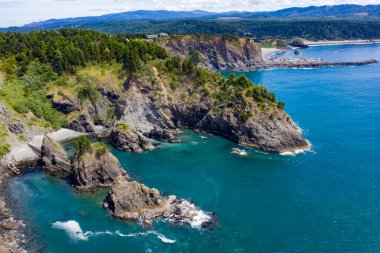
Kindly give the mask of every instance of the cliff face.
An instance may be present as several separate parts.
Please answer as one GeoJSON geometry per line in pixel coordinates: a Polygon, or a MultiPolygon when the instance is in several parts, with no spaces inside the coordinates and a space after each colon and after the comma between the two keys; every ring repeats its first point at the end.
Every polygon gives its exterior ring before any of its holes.
{"type": "Polygon", "coordinates": [[[128,178],[127,174],[122,168],[117,158],[109,151],[105,149],[97,143],[92,144],[90,148],[84,151],[77,151],[73,158],[72,165],[72,173],[71,175],[72,183],[77,189],[84,190],[92,189],[98,187],[105,187],[110,186],[117,177],[122,176],[128,178]]]}
{"type": "MultiPolygon", "coordinates": [[[[283,110],[278,108],[275,100],[264,99],[255,93],[264,87],[254,87],[244,78],[226,79],[217,74],[212,74],[204,84],[197,84],[194,74],[185,75],[176,89],[170,88],[170,74],[154,67],[145,73],[130,80],[127,86],[127,97],[119,100],[116,106],[116,114],[119,120],[126,123],[146,136],[152,136],[158,131],[176,134],[179,128],[190,128],[220,135],[243,145],[273,152],[284,152],[304,148],[308,146],[299,129],[291,119],[283,110]],[[258,96],[261,102],[254,101],[253,96],[258,96]],[[247,87],[240,87],[239,81],[243,83],[247,87]],[[253,95],[249,94],[253,88],[253,95]]],[[[265,97],[271,95],[264,93],[265,97]]]]}
{"type": "Polygon", "coordinates": [[[213,229],[216,224],[216,218],[214,214],[208,213],[201,210],[188,200],[178,199],[173,195],[164,198],[157,189],[151,188],[134,181],[130,181],[126,178],[121,176],[117,178],[112,185],[108,194],[104,201],[104,207],[109,209],[116,218],[127,220],[140,220],[146,225],[152,225],[155,219],[163,219],[175,224],[185,224],[189,225],[193,228],[213,229]]]}
{"type": "Polygon", "coordinates": [[[43,143],[41,149],[41,155],[42,165],[44,169],[53,174],[59,174],[63,172],[70,173],[71,169],[71,164],[66,152],[65,151],[62,146],[49,137],[45,136],[43,140],[43,143]]]}
{"type": "Polygon", "coordinates": [[[198,58],[200,65],[205,67],[209,70],[213,71],[228,70],[245,70],[262,68],[264,64],[260,48],[253,42],[247,39],[236,38],[230,37],[202,35],[202,36],[193,35],[189,36],[173,36],[160,39],[158,43],[167,50],[168,53],[172,55],[180,56],[181,58],[192,57],[198,58]]]}

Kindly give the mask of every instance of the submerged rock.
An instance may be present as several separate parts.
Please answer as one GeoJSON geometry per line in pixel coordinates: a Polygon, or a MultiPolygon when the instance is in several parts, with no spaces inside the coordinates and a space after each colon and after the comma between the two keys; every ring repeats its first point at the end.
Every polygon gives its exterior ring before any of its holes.
{"type": "Polygon", "coordinates": [[[117,177],[122,176],[128,178],[127,174],[122,168],[117,158],[102,144],[98,143],[93,143],[88,149],[84,150],[78,150],[73,158],[72,165],[73,166],[72,171],[71,177],[72,183],[76,188],[84,190],[91,189],[98,187],[106,187],[111,185],[117,177]]]}
{"type": "Polygon", "coordinates": [[[144,136],[133,129],[126,124],[122,124],[120,123],[115,126],[112,131],[110,135],[110,141],[113,146],[120,150],[135,153],[140,153],[146,150],[153,150],[154,148],[151,142],[147,140],[144,136]]]}
{"type": "Polygon", "coordinates": [[[196,207],[194,204],[187,200],[179,199],[172,195],[165,197],[161,196],[161,194],[157,189],[151,188],[134,181],[130,181],[125,177],[118,177],[113,184],[104,202],[104,206],[109,209],[116,218],[127,220],[137,220],[141,221],[146,225],[152,225],[153,221],[157,219],[164,219],[173,223],[178,223],[187,224],[194,228],[205,228],[209,229],[214,227],[216,220],[214,215],[206,213],[196,207]]]}
{"type": "Polygon", "coordinates": [[[54,174],[66,173],[70,173],[71,169],[70,161],[68,157],[66,152],[61,145],[52,139],[47,136],[45,136],[43,140],[43,143],[41,149],[41,159],[43,168],[48,171],[54,174]]]}

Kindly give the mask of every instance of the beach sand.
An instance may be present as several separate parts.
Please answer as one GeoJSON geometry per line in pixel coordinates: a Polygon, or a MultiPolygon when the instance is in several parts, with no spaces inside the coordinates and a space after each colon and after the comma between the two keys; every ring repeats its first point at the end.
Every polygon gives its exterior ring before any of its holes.
{"type": "Polygon", "coordinates": [[[272,55],[279,52],[284,51],[284,49],[272,48],[261,48],[262,53],[262,57],[265,59],[269,58],[272,55]]]}

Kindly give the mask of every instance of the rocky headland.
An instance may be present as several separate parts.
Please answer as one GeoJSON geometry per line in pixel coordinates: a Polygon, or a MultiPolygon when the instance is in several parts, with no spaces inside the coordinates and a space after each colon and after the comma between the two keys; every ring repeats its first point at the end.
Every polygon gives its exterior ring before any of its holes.
{"type": "Polygon", "coordinates": [[[259,46],[249,39],[226,35],[224,36],[202,35],[181,35],[162,38],[158,41],[159,45],[165,48],[169,54],[181,57],[183,59],[188,57],[193,58],[195,62],[211,71],[232,70],[246,70],[263,68],[264,63],[259,46]]]}
{"type": "MultiPolygon", "coordinates": [[[[174,143],[180,142],[178,136],[182,127],[220,135],[245,146],[256,148],[271,152],[283,152],[308,148],[308,144],[302,135],[300,130],[284,110],[284,104],[263,86],[253,84],[247,78],[231,76],[226,78],[217,73],[212,73],[195,65],[206,67],[210,70],[246,70],[264,68],[266,63],[261,55],[260,48],[250,40],[231,37],[215,36],[204,38],[200,36],[185,36],[184,40],[176,38],[158,42],[175,56],[145,62],[132,73],[126,73],[121,70],[121,65],[111,64],[107,67],[92,67],[84,68],[77,74],[70,77],[59,77],[43,88],[46,94],[47,111],[52,115],[49,122],[37,113],[44,113],[33,107],[33,112],[27,108],[18,108],[7,99],[7,104],[0,104],[1,142],[5,155],[2,160],[0,184],[5,188],[8,177],[20,173],[20,169],[40,162],[45,170],[55,175],[61,173],[68,174],[72,185],[79,190],[91,190],[100,187],[112,187],[105,203],[116,217],[141,220],[148,225],[156,219],[165,219],[174,223],[186,223],[193,227],[208,227],[215,223],[214,217],[202,211],[189,201],[172,196],[164,197],[157,191],[137,183],[132,183],[118,161],[102,144],[90,144],[84,149],[79,149],[70,161],[59,143],[89,133],[100,134],[119,150],[137,153],[154,148],[149,139],[174,143]],[[53,130],[52,125],[59,126],[58,118],[69,128],[49,134],[49,138],[44,136],[53,130]],[[127,208],[116,204],[130,201],[133,195],[140,201],[127,208]],[[9,106],[15,106],[20,112],[8,109],[9,106]],[[134,190],[126,193],[126,189],[134,190]]],[[[12,225],[14,220],[4,199],[0,204],[0,218],[12,225]]],[[[22,240],[22,235],[15,227],[0,236],[3,241],[22,240]]]]}
{"type": "Polygon", "coordinates": [[[230,36],[194,35],[185,35],[181,36],[174,36],[163,38],[158,41],[159,45],[163,46],[171,55],[178,56],[183,59],[189,57],[195,59],[199,66],[204,67],[211,71],[220,71],[224,70],[235,71],[247,71],[263,69],[280,68],[317,68],[331,66],[353,66],[368,65],[378,62],[373,59],[358,61],[330,62],[322,59],[312,58],[278,58],[268,57],[277,52],[281,51],[285,51],[292,47],[301,48],[305,48],[309,47],[310,42],[302,40],[295,40],[290,42],[288,48],[276,49],[277,48],[267,49],[262,49],[253,41],[249,39],[230,36]]]}

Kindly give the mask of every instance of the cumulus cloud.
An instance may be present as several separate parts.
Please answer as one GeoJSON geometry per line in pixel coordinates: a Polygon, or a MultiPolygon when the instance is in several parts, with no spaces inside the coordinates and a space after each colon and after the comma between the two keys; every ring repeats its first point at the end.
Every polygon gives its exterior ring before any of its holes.
{"type": "Polygon", "coordinates": [[[3,27],[17,25],[54,18],[74,17],[94,15],[99,15],[124,11],[139,10],[143,9],[148,10],[205,10],[218,12],[227,11],[263,11],[274,10],[296,6],[302,7],[312,5],[358,4],[380,4],[380,0],[318,0],[0,0],[0,26],[3,27]]]}

